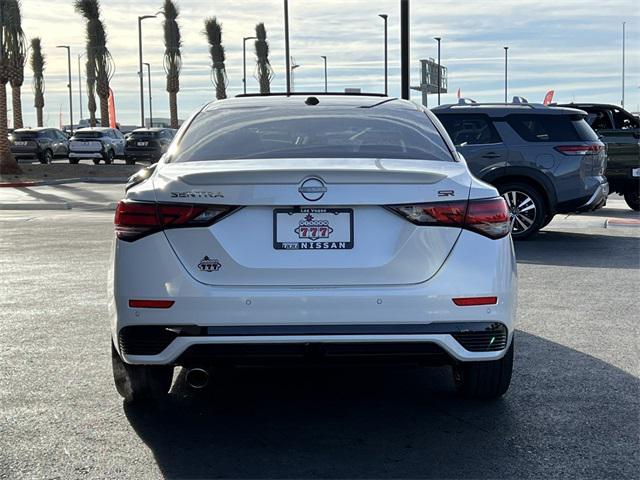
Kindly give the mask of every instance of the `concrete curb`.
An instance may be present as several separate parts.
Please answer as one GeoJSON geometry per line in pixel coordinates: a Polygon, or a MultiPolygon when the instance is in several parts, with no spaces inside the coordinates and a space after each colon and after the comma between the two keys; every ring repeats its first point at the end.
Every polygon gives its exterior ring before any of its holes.
{"type": "Polygon", "coordinates": [[[0,210],[68,210],[72,208],[70,204],[66,202],[58,203],[43,203],[24,203],[4,204],[0,204],[0,210]]]}
{"type": "Polygon", "coordinates": [[[640,227],[640,219],[610,219],[612,218],[606,220],[605,224],[605,228],[622,227],[640,227]]]}
{"type": "Polygon", "coordinates": [[[78,177],[78,178],[35,181],[15,182],[0,183],[0,188],[5,187],[9,187],[18,188],[23,187],[46,186],[73,183],[126,183],[129,177],[113,177],[109,178],[99,177],[78,177]]]}

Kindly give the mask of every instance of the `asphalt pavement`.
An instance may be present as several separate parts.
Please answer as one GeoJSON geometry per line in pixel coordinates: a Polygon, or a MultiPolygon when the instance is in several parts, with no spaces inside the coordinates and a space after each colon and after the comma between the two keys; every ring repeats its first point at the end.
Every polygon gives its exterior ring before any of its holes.
{"type": "Polygon", "coordinates": [[[605,209],[586,215],[557,218],[532,240],[516,244],[520,282],[514,378],[507,396],[490,403],[457,398],[448,368],[321,369],[313,370],[282,369],[226,373],[201,392],[188,389],[179,370],[167,401],[152,409],[124,405],[112,385],[106,305],[107,272],[113,235],[112,213],[93,207],[116,201],[123,187],[74,184],[75,188],[34,192],[59,198],[91,198],[68,210],[0,210],[0,478],[328,478],[637,478],[640,467],[640,368],[638,350],[640,267],[640,228],[615,225],[614,219],[639,219],[620,199],[613,198],[605,209]]]}

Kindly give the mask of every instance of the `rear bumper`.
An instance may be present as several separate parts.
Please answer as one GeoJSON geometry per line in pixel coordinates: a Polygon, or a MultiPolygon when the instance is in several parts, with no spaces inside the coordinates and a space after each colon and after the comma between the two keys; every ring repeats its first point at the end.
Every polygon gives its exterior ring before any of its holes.
{"type": "Polygon", "coordinates": [[[29,159],[38,158],[40,154],[40,151],[36,149],[28,150],[17,151],[12,149],[12,153],[15,159],[22,159],[27,158],[29,159]]]}
{"type": "MultiPolygon", "coordinates": [[[[254,346],[333,345],[430,344],[442,349],[449,357],[459,361],[495,360],[503,356],[506,349],[474,351],[464,347],[455,337],[461,325],[476,324],[481,331],[488,324],[502,324],[506,330],[506,347],[511,342],[516,305],[516,266],[511,237],[494,240],[463,230],[447,260],[432,278],[423,283],[397,286],[309,287],[214,287],[198,282],[190,276],[172,251],[163,233],[155,234],[132,243],[115,241],[114,264],[121,268],[112,269],[109,307],[113,341],[125,362],[140,364],[178,364],[191,347],[234,345],[254,346]],[[120,335],[127,327],[155,327],[168,334],[169,342],[159,350],[137,356],[120,347],[120,335]],[[461,307],[453,304],[452,297],[498,296],[497,305],[461,307]],[[176,302],[168,309],[129,308],[128,299],[170,299],[176,302]],[[164,258],[162,262],[156,261],[159,254],[164,258]]],[[[155,337],[142,335],[151,341],[155,337]]]]}
{"type": "Polygon", "coordinates": [[[577,212],[586,212],[596,210],[603,207],[606,203],[607,198],[609,194],[609,186],[608,182],[605,182],[597,187],[597,188],[588,200],[582,205],[577,209],[577,212]]]}
{"type": "Polygon", "coordinates": [[[91,159],[95,158],[102,159],[104,155],[100,152],[70,152],[68,156],[70,158],[87,159],[91,158],[91,159]]]}
{"type": "Polygon", "coordinates": [[[162,155],[162,151],[159,149],[140,149],[128,147],[125,150],[125,157],[132,158],[140,158],[159,159],[162,155]]]}

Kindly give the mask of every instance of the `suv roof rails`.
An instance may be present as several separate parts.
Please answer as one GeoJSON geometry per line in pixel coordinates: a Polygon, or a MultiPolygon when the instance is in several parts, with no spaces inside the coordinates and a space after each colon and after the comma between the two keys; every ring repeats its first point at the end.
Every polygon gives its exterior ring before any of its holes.
{"type": "Polygon", "coordinates": [[[299,91],[295,92],[291,92],[288,94],[285,92],[273,92],[268,94],[254,93],[240,94],[236,95],[236,98],[251,97],[286,96],[330,96],[334,95],[347,96],[367,96],[384,97],[388,97],[388,95],[381,93],[355,92],[302,92],[299,91]]]}

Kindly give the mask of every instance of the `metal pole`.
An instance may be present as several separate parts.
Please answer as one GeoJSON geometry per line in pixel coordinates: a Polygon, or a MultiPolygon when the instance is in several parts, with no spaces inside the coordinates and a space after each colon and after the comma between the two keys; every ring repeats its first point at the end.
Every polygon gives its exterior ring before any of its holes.
{"type": "Polygon", "coordinates": [[[290,59],[289,31],[288,10],[288,0],[284,0],[284,17],[285,39],[286,77],[286,92],[289,96],[291,92],[291,82],[290,59]]]}
{"type": "Polygon", "coordinates": [[[622,94],[621,105],[624,109],[625,99],[625,56],[626,28],[626,22],[623,22],[622,27],[623,27],[622,32],[622,94]]]}
{"type": "Polygon", "coordinates": [[[83,55],[84,54],[78,54],[77,58],[78,60],[78,77],[79,97],[80,117],[80,121],[82,121],[83,117],[82,93],[82,83],[81,64],[80,60],[83,55]]]}
{"type": "Polygon", "coordinates": [[[327,57],[325,56],[321,56],[322,59],[323,57],[324,63],[324,92],[327,93],[328,91],[327,71],[327,57]]]}
{"type": "Polygon", "coordinates": [[[247,93],[246,82],[246,41],[252,39],[257,39],[257,37],[253,36],[249,36],[251,37],[243,37],[243,93],[245,94],[247,93]]]}
{"type": "Polygon", "coordinates": [[[72,96],[71,63],[70,46],[63,45],[59,45],[55,48],[63,48],[67,50],[68,64],[68,79],[69,99],[70,121],[70,132],[73,136],[73,109],[72,96]]]}
{"type": "Polygon", "coordinates": [[[401,0],[401,64],[401,98],[409,100],[410,98],[410,69],[409,65],[410,61],[410,45],[409,41],[410,11],[409,0],[401,0]]]}
{"type": "Polygon", "coordinates": [[[149,107],[150,123],[149,125],[151,129],[153,126],[152,102],[151,80],[150,64],[149,63],[145,63],[143,64],[147,66],[148,76],[148,89],[149,103],[149,107]]]}
{"type": "Polygon", "coordinates": [[[441,37],[434,37],[438,44],[438,64],[437,81],[438,83],[437,88],[437,92],[438,106],[440,106],[441,98],[441,43],[441,37]]]}
{"type": "Polygon", "coordinates": [[[379,17],[383,18],[384,24],[384,94],[388,95],[388,14],[380,14],[379,17]]]}
{"type": "Polygon", "coordinates": [[[508,51],[509,47],[505,45],[504,49],[505,53],[504,68],[504,104],[508,103],[508,51]]]}
{"type": "Polygon", "coordinates": [[[143,61],[142,52],[142,17],[138,15],[138,27],[139,67],[138,73],[139,77],[140,101],[140,124],[143,129],[145,127],[144,106],[144,93],[143,78],[142,65],[143,61]]]}

